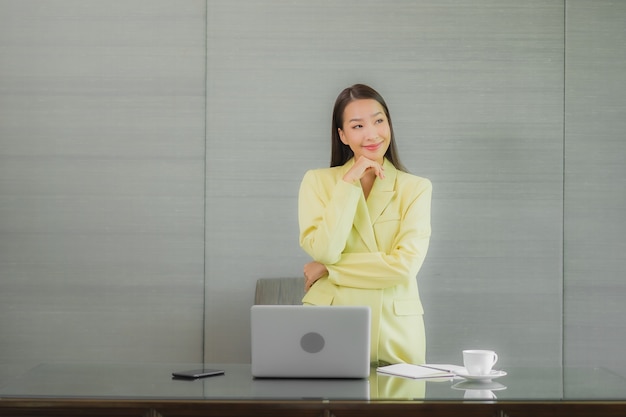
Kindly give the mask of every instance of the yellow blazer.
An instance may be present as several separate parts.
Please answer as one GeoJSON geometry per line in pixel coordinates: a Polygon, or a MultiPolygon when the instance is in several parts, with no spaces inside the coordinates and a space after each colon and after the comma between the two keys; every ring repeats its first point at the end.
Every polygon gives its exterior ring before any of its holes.
{"type": "Polygon", "coordinates": [[[398,170],[385,158],[384,165],[385,179],[377,178],[366,201],[360,183],[350,184],[341,179],[354,163],[352,159],[342,166],[308,171],[302,181],[299,194],[299,211],[300,245],[312,258],[326,266],[328,274],[316,282],[303,298],[303,303],[313,305],[369,305],[372,313],[371,359],[374,364],[379,362],[396,363],[402,362],[419,364],[425,362],[425,341],[422,305],[419,296],[416,277],[427,252],[431,232],[430,213],[432,186],[431,181],[398,170]]]}

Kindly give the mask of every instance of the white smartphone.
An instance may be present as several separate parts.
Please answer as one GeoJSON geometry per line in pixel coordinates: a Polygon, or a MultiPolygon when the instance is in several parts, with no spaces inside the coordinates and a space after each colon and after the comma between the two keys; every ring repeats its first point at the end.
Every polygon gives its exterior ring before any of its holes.
{"type": "Polygon", "coordinates": [[[216,369],[202,368],[204,369],[199,369],[184,371],[173,372],[172,374],[174,378],[189,379],[194,379],[207,377],[220,375],[224,374],[224,370],[216,369]]]}

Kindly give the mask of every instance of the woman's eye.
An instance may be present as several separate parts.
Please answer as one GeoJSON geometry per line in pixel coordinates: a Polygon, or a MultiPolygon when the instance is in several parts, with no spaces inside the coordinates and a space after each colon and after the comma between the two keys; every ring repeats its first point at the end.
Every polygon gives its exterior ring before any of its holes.
{"type": "Polygon", "coordinates": [[[357,129],[362,128],[362,125],[358,124],[360,125],[355,125],[354,124],[353,129],[357,129]]]}
{"type": "Polygon", "coordinates": [[[378,124],[382,123],[385,121],[382,119],[383,118],[379,119],[375,122],[378,124]]]}

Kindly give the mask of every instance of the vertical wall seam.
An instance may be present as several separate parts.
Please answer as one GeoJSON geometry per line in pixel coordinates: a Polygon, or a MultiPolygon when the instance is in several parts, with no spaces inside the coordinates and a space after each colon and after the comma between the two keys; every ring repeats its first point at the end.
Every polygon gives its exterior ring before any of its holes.
{"type": "MultiPolygon", "coordinates": [[[[563,130],[562,147],[562,167],[563,171],[562,188],[562,236],[561,275],[561,285],[562,291],[561,298],[561,361],[562,379],[564,384],[565,350],[565,295],[565,270],[566,266],[565,259],[565,232],[566,224],[565,220],[566,176],[566,116],[567,72],[566,74],[567,66],[567,0],[563,0],[563,5],[563,115],[562,126],[563,130]]],[[[563,384],[563,390],[565,389],[563,384]]]]}
{"type": "Polygon", "coordinates": [[[205,27],[204,38],[204,74],[204,144],[203,183],[204,187],[203,194],[203,243],[202,247],[203,251],[203,284],[202,327],[201,356],[203,365],[206,361],[206,332],[207,300],[207,259],[206,255],[207,241],[207,166],[208,130],[208,41],[208,0],[205,0],[205,10],[204,23],[205,27]]]}

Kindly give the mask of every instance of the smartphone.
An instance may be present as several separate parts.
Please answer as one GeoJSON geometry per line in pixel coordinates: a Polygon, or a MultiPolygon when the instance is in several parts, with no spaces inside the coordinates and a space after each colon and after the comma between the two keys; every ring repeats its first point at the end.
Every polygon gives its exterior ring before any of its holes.
{"type": "Polygon", "coordinates": [[[187,379],[194,379],[220,375],[224,374],[224,370],[203,368],[204,369],[200,369],[184,371],[173,372],[172,374],[174,378],[187,379]]]}

